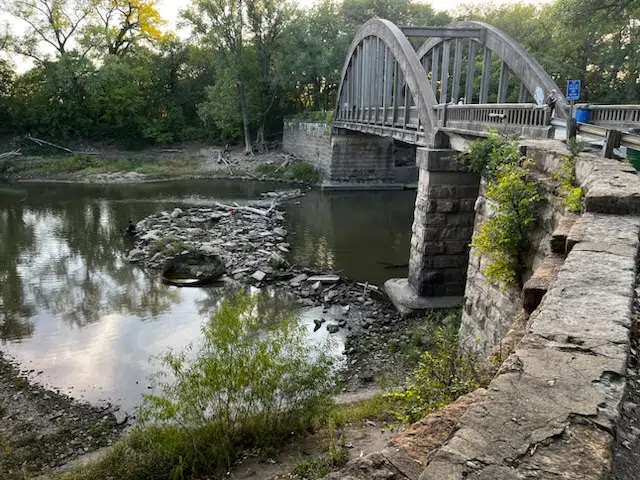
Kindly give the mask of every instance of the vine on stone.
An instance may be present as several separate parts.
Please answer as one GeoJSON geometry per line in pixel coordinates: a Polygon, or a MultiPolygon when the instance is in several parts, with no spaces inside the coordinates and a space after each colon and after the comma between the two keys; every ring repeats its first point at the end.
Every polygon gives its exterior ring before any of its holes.
{"type": "Polygon", "coordinates": [[[493,217],[481,223],[479,230],[472,240],[471,246],[477,249],[478,254],[485,256],[490,260],[482,272],[490,282],[500,284],[508,288],[522,287],[522,278],[525,266],[524,257],[529,248],[528,235],[536,219],[536,208],[541,198],[537,185],[532,179],[530,173],[532,162],[520,154],[517,142],[513,139],[492,132],[486,140],[473,142],[468,152],[461,155],[460,161],[472,171],[481,174],[487,182],[486,197],[495,204],[493,217]]]}
{"type": "Polygon", "coordinates": [[[577,184],[576,173],[576,164],[578,155],[583,148],[584,143],[571,140],[566,144],[570,154],[563,156],[560,160],[560,167],[559,172],[553,175],[554,179],[560,183],[564,206],[571,212],[576,213],[581,213],[584,205],[584,193],[582,188],[577,184]]]}

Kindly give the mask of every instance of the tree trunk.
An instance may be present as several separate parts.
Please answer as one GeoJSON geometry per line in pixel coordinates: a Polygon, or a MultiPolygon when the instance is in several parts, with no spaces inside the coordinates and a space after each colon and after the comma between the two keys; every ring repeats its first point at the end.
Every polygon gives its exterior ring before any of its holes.
{"type": "Polygon", "coordinates": [[[238,79],[237,84],[238,94],[240,103],[243,122],[244,131],[245,149],[245,154],[249,154],[253,152],[250,131],[249,116],[244,87],[240,79],[238,79]]]}

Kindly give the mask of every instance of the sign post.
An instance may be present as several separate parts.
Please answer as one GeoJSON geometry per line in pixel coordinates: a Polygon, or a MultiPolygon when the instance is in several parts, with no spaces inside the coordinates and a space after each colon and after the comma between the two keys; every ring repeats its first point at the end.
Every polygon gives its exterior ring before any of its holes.
{"type": "Polygon", "coordinates": [[[566,97],[570,102],[570,114],[567,126],[567,135],[568,139],[575,139],[577,131],[577,121],[575,118],[575,101],[580,100],[581,86],[581,80],[569,80],[567,86],[567,93],[566,97]]]}

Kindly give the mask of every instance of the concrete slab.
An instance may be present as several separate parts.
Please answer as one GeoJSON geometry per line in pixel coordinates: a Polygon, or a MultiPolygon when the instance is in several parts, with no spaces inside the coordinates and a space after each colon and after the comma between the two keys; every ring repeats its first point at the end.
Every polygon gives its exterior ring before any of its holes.
{"type": "Polygon", "coordinates": [[[461,306],[463,302],[463,296],[425,297],[418,296],[408,282],[408,279],[391,279],[384,283],[384,289],[398,311],[404,316],[416,315],[429,310],[438,309],[451,308],[461,306]]]}

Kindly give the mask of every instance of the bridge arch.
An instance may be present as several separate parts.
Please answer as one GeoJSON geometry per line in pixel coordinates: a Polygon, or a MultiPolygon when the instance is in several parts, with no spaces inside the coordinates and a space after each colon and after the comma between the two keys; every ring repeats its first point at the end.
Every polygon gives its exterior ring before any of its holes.
{"type": "Polygon", "coordinates": [[[354,122],[390,124],[392,128],[398,119],[397,115],[403,115],[402,124],[411,123],[414,130],[418,132],[430,132],[436,127],[436,118],[433,108],[437,103],[433,90],[424,87],[428,84],[427,75],[420,62],[414,49],[400,29],[390,21],[379,19],[371,19],[360,28],[350,46],[343,69],[338,94],[334,118],[354,122]],[[389,102],[393,103],[393,118],[387,118],[389,102]],[[385,118],[379,118],[381,108],[385,118]]]}
{"type": "MultiPolygon", "coordinates": [[[[535,59],[517,41],[501,30],[491,25],[482,22],[468,21],[450,23],[449,28],[480,28],[483,32],[480,38],[469,38],[470,51],[475,60],[475,47],[479,45],[485,48],[485,59],[488,50],[498,56],[511,72],[515,74],[531,97],[535,99],[536,89],[540,88],[545,94],[553,89],[557,91],[559,96],[556,106],[557,115],[566,119],[569,113],[568,103],[561,90],[535,59]],[[475,46],[471,47],[472,42],[475,46]]],[[[439,53],[437,49],[442,48],[443,44],[451,40],[441,37],[433,37],[426,40],[418,50],[417,55],[426,72],[430,71],[424,60],[431,55],[439,53]]],[[[486,90],[484,99],[481,91],[479,103],[487,103],[486,90]]],[[[525,102],[521,90],[520,101],[525,102]]],[[[463,45],[458,41],[456,49],[463,45]]],[[[464,97],[468,97],[468,87],[464,97]]],[[[474,71],[467,70],[467,75],[474,71]]]]}

